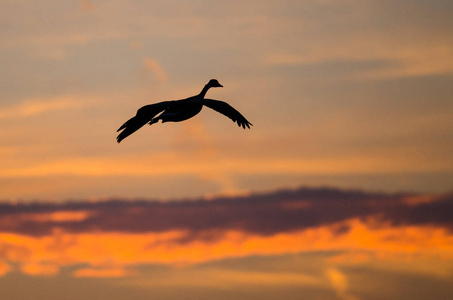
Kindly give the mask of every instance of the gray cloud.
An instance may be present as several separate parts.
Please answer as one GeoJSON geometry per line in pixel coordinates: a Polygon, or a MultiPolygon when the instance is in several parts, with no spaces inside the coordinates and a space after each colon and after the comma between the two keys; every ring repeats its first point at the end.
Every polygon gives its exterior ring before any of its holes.
{"type": "MultiPolygon", "coordinates": [[[[69,202],[61,204],[45,203],[11,204],[6,203],[0,204],[0,231],[18,233],[37,236],[51,233],[56,228],[69,232],[129,232],[133,233],[160,232],[171,230],[185,230],[188,236],[179,242],[189,241],[193,238],[202,239],[214,239],[226,230],[237,230],[262,235],[269,235],[336,223],[352,218],[360,218],[364,220],[372,217],[391,225],[433,225],[453,229],[453,194],[438,195],[418,203],[408,201],[408,199],[425,199],[420,196],[407,194],[389,194],[322,188],[317,189],[301,188],[296,190],[285,190],[263,194],[253,194],[248,196],[216,198],[212,200],[190,199],[179,201],[161,202],[148,199],[129,200],[115,199],[99,202],[69,202]],[[39,217],[59,212],[87,212],[86,217],[70,219],[46,218],[39,217]]],[[[348,231],[346,227],[337,229],[340,232],[348,231]]]]}

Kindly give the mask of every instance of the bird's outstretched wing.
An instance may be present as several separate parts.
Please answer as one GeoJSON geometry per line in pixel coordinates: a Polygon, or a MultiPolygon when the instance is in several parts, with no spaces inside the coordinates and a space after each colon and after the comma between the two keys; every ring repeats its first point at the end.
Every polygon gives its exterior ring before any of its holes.
{"type": "Polygon", "coordinates": [[[250,128],[250,125],[254,126],[253,125],[253,124],[248,121],[244,116],[231,106],[227,103],[222,101],[210,99],[204,99],[203,102],[204,105],[226,116],[235,122],[237,122],[238,126],[240,127],[242,126],[245,130],[245,127],[250,128]]]}
{"type": "Polygon", "coordinates": [[[171,106],[172,101],[166,101],[158,103],[144,106],[140,108],[137,112],[136,116],[135,116],[124,123],[116,132],[123,130],[117,137],[117,142],[119,143],[125,138],[133,133],[149,122],[158,114],[164,110],[171,106]]]}

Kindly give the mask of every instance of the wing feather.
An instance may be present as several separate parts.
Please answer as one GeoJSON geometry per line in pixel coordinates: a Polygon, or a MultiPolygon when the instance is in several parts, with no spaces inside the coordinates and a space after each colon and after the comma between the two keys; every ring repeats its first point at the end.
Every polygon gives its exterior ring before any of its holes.
{"type": "Polygon", "coordinates": [[[173,101],[166,101],[158,103],[144,106],[139,109],[134,117],[125,122],[116,132],[123,130],[117,137],[117,142],[119,143],[125,138],[133,133],[149,122],[158,114],[164,110],[170,107],[173,101]]]}
{"type": "Polygon", "coordinates": [[[227,103],[222,101],[210,99],[204,99],[203,102],[204,105],[226,116],[238,124],[239,127],[248,128],[250,128],[250,124],[252,126],[254,125],[248,121],[244,116],[231,106],[227,103]]]}

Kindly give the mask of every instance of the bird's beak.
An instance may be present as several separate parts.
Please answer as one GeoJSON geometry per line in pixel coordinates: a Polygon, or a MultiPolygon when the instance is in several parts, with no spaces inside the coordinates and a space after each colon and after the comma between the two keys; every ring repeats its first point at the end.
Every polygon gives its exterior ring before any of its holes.
{"type": "Polygon", "coordinates": [[[219,87],[223,87],[223,85],[219,84],[219,87]]]}

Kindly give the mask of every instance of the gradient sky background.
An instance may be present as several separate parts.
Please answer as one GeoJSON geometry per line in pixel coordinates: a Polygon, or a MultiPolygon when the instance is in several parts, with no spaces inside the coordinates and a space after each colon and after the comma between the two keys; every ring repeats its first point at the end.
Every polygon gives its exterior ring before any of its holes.
{"type": "Polygon", "coordinates": [[[309,1],[163,1],[117,0],[107,1],[0,1],[0,168],[0,299],[47,299],[53,295],[66,299],[301,299],[445,299],[452,295],[453,263],[452,205],[453,175],[453,7],[452,1],[313,0],[309,1]],[[211,78],[217,78],[224,87],[210,90],[207,97],[227,101],[255,125],[249,130],[242,130],[225,117],[207,108],[188,122],[148,125],[117,145],[115,130],[142,105],[196,95],[211,78]]]}

